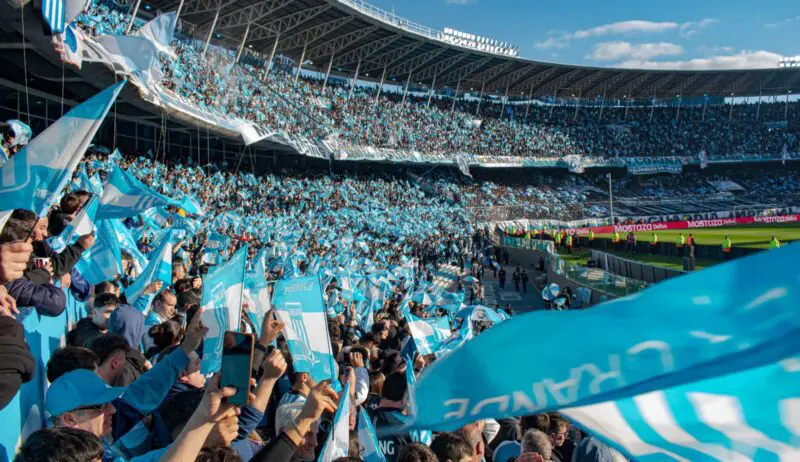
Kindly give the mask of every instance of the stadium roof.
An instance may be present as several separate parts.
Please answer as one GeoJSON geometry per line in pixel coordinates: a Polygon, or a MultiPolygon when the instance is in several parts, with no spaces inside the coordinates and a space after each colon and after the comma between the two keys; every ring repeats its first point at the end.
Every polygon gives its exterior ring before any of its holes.
{"type": "MultiPolygon", "coordinates": [[[[359,78],[378,81],[386,68],[386,82],[405,83],[410,75],[412,84],[453,88],[459,84],[462,91],[485,89],[486,94],[532,95],[538,97],[550,95],[594,97],[605,94],[606,98],[636,98],[713,95],[718,96],[746,96],[800,93],[800,68],[776,68],[772,69],[683,71],[679,70],[647,70],[589,67],[541,62],[486,52],[442,41],[440,32],[404,19],[358,0],[186,0],[180,18],[193,26],[195,37],[206,38],[213,26],[212,42],[237,50],[246,34],[247,48],[266,56],[275,48],[278,53],[298,61],[303,57],[316,69],[325,72],[331,62],[334,75],[353,76],[360,61],[359,78]]],[[[177,10],[180,0],[150,0],[150,6],[163,11],[177,10]]]]}

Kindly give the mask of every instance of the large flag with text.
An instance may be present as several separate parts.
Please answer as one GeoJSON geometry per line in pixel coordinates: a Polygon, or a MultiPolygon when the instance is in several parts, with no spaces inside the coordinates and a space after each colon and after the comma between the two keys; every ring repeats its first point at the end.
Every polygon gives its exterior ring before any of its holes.
{"type": "Polygon", "coordinates": [[[321,284],[318,277],[312,276],[288,280],[279,280],[274,287],[273,305],[279,318],[285,325],[283,332],[291,354],[295,371],[309,373],[316,383],[326,379],[337,379],[335,359],[333,355],[329,334],[325,307],[323,301],[321,284]]]}
{"type": "Polygon", "coordinates": [[[790,460],[797,459],[797,405],[800,394],[800,321],[796,315],[800,300],[800,267],[794,264],[800,257],[800,246],[790,245],[667,281],[636,294],[589,309],[561,312],[536,312],[512,318],[475,337],[435,362],[419,379],[414,397],[417,413],[412,428],[452,429],[479,419],[505,417],[564,410],[579,426],[602,430],[609,443],[638,460],[676,455],[687,460],[714,459],[721,449],[768,458],[790,460]],[[557,344],[569,338],[570,348],[553,348],[541,354],[541,342],[557,344]],[[520,341],[536,331],[536,341],[520,341]]]}
{"type": "Polygon", "coordinates": [[[172,199],[152,190],[120,167],[115,167],[110,174],[102,195],[98,212],[98,218],[121,218],[132,217],[144,212],[151,208],[160,206],[177,205],[172,199]]]}

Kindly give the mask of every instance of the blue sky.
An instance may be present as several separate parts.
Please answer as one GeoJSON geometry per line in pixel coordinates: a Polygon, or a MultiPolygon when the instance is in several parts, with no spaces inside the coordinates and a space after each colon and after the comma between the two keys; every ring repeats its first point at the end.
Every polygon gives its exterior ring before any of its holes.
{"type": "Polygon", "coordinates": [[[776,68],[779,57],[800,55],[800,0],[771,0],[753,1],[731,0],[619,0],[615,1],[569,0],[551,1],[519,0],[367,0],[373,4],[416,22],[438,29],[447,27],[482,36],[516,43],[520,48],[520,56],[537,60],[594,66],[685,69],[776,68]]]}

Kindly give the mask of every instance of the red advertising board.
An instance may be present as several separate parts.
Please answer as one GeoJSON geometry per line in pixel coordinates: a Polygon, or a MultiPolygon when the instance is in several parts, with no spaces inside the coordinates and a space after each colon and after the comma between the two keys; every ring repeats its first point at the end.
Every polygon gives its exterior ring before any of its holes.
{"type": "Polygon", "coordinates": [[[771,216],[763,216],[717,219],[686,221],[679,221],[656,223],[633,224],[627,225],[605,226],[575,228],[567,230],[568,233],[573,233],[580,236],[588,235],[591,229],[596,234],[612,234],[615,230],[621,233],[636,232],[650,232],[654,231],[708,228],[749,224],[758,223],[788,223],[800,221],[800,214],[791,214],[793,215],[771,216]]]}

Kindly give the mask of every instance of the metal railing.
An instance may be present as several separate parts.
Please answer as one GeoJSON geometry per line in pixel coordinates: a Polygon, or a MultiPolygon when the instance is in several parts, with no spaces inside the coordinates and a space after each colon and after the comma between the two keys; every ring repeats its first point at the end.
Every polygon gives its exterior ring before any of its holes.
{"type": "Polygon", "coordinates": [[[562,276],[580,285],[613,297],[621,297],[638,292],[649,286],[646,282],[617,275],[598,268],[591,268],[566,261],[555,252],[553,242],[549,240],[528,239],[504,236],[503,241],[506,246],[539,251],[546,255],[546,263],[555,274],[562,276]]]}

